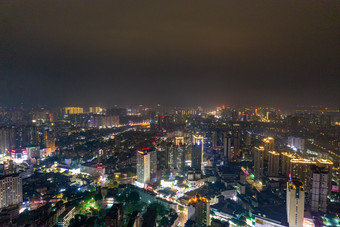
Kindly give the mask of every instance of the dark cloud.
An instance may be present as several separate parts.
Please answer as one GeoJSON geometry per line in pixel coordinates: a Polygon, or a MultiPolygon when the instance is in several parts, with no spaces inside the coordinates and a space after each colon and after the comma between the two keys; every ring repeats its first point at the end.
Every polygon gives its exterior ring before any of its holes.
{"type": "Polygon", "coordinates": [[[338,105],[340,98],[339,86],[340,58],[340,1],[96,1],[79,0],[59,1],[23,1],[9,0],[1,2],[0,9],[0,103],[7,104],[22,102],[31,104],[40,103],[52,105],[100,104],[104,105],[119,104],[161,103],[166,104],[209,105],[222,104],[259,104],[278,105],[311,104],[338,105]]]}

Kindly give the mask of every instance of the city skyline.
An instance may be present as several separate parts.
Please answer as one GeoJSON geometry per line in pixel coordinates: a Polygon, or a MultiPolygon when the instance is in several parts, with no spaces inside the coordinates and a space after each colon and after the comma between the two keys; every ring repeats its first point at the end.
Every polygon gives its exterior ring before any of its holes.
{"type": "Polygon", "coordinates": [[[301,227],[340,226],[340,1],[294,1],[217,1],[192,0],[186,1],[102,1],[80,0],[57,1],[35,0],[31,1],[1,0],[0,8],[0,226],[101,227],[232,227],[236,226],[267,227],[301,227]]]}

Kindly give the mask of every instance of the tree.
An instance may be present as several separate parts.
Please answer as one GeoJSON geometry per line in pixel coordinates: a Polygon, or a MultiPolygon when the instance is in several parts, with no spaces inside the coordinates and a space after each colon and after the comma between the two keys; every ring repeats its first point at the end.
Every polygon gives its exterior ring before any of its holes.
{"type": "Polygon", "coordinates": [[[138,192],[136,191],[132,191],[128,196],[128,201],[134,204],[140,201],[140,197],[138,192]]]}

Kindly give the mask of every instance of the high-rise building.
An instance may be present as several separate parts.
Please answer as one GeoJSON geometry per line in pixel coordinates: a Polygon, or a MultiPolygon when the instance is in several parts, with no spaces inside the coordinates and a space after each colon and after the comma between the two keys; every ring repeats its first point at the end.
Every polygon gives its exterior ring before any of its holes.
{"type": "Polygon", "coordinates": [[[80,114],[84,112],[82,107],[64,107],[64,114],[70,115],[75,114],[80,114]]]}
{"type": "MultiPolygon", "coordinates": [[[[193,166],[193,151],[194,145],[199,147],[201,148],[200,155],[201,155],[200,161],[199,159],[197,156],[199,151],[198,152],[197,148],[196,146],[195,152],[194,152],[196,156],[195,157],[196,164],[198,164],[198,160],[201,162],[201,169],[199,170],[203,170],[203,164],[202,166],[203,161],[203,157],[204,143],[204,137],[201,135],[193,135],[192,138],[192,148],[191,152],[192,168],[193,166]]],[[[198,171],[198,167],[196,165],[195,169],[196,168],[196,166],[198,171]]]]}
{"type": "Polygon", "coordinates": [[[267,160],[268,160],[268,151],[275,150],[274,143],[274,138],[272,137],[268,137],[266,138],[265,138],[262,140],[265,153],[264,154],[264,159],[267,160]]]}
{"type": "Polygon", "coordinates": [[[291,160],[296,158],[295,157],[295,156],[286,152],[282,152],[281,155],[281,175],[287,177],[291,170],[291,160]]]}
{"type": "Polygon", "coordinates": [[[44,144],[46,147],[47,148],[51,148],[52,151],[56,150],[55,149],[55,135],[54,131],[50,130],[45,130],[44,133],[44,144]]]}
{"type": "Polygon", "coordinates": [[[157,150],[153,149],[149,149],[148,152],[150,156],[150,177],[152,182],[154,182],[158,179],[156,179],[157,171],[157,150]]]}
{"type": "Polygon", "coordinates": [[[289,136],[288,139],[288,146],[296,151],[298,151],[302,152],[305,148],[305,140],[301,138],[297,137],[289,136]]]}
{"type": "Polygon", "coordinates": [[[10,175],[0,176],[0,209],[8,207],[13,205],[17,205],[21,203],[23,200],[22,183],[22,179],[20,175],[18,174],[14,174],[10,175]]]}
{"type": "Polygon", "coordinates": [[[329,189],[328,194],[332,193],[331,192],[332,179],[333,167],[333,162],[331,160],[325,159],[318,159],[316,163],[316,164],[318,167],[322,167],[326,169],[324,170],[327,170],[329,174],[328,191],[329,189]]]}
{"type": "Polygon", "coordinates": [[[224,164],[228,164],[226,163],[231,162],[232,158],[231,153],[231,136],[228,132],[228,135],[225,131],[224,136],[224,155],[223,153],[224,164]]]}
{"type": "Polygon", "coordinates": [[[311,189],[311,167],[315,165],[317,163],[308,159],[291,159],[291,173],[293,178],[302,181],[304,185],[304,191],[308,193],[310,193],[311,189]]]}
{"type": "Polygon", "coordinates": [[[34,125],[25,125],[27,126],[22,126],[17,128],[17,134],[16,138],[17,142],[17,147],[21,147],[36,146],[40,144],[39,127],[34,125]]]}
{"type": "Polygon", "coordinates": [[[275,151],[268,151],[268,176],[279,176],[280,156],[280,153],[279,153],[275,151]]]}
{"type": "Polygon", "coordinates": [[[245,145],[248,147],[252,146],[251,145],[251,133],[250,132],[246,132],[245,145]]]}
{"type": "Polygon", "coordinates": [[[100,116],[101,118],[101,123],[103,124],[99,125],[103,127],[107,127],[118,126],[119,124],[119,117],[117,114],[116,116],[112,115],[113,116],[100,116]]]}
{"type": "Polygon", "coordinates": [[[256,147],[255,146],[253,150],[254,158],[254,174],[256,179],[261,179],[263,177],[264,167],[264,153],[265,155],[264,147],[260,146],[256,147]]]}
{"type": "Polygon", "coordinates": [[[218,135],[217,137],[217,131],[213,131],[212,134],[212,147],[215,148],[217,147],[217,139],[218,135]]]}
{"type": "Polygon", "coordinates": [[[233,133],[234,137],[233,139],[234,145],[234,154],[235,156],[239,156],[240,154],[240,133],[237,131],[233,133]]]}
{"type": "Polygon", "coordinates": [[[0,154],[6,153],[6,151],[11,149],[15,147],[16,146],[15,139],[15,128],[13,127],[9,127],[3,126],[5,127],[0,127],[0,154]]]}
{"type": "Polygon", "coordinates": [[[192,162],[191,167],[196,171],[201,171],[202,165],[202,145],[199,141],[197,144],[191,146],[192,148],[191,160],[192,162]]]}
{"type": "Polygon", "coordinates": [[[191,212],[193,213],[192,217],[195,222],[195,226],[203,227],[204,226],[210,226],[210,221],[211,223],[210,216],[210,205],[209,200],[203,197],[197,195],[193,198],[189,199],[189,203],[190,205],[189,209],[190,209],[194,210],[191,212]]]}
{"type": "Polygon", "coordinates": [[[92,113],[99,113],[103,112],[103,109],[100,107],[89,107],[89,112],[92,113]]]}
{"type": "Polygon", "coordinates": [[[311,205],[311,210],[315,212],[321,211],[326,213],[327,209],[327,197],[329,189],[329,173],[327,169],[323,167],[319,167],[316,166],[312,167],[312,184],[311,205]]]}
{"type": "Polygon", "coordinates": [[[137,151],[137,182],[139,182],[143,187],[150,182],[150,154],[146,153],[148,152],[141,151],[137,151]]]}
{"type": "Polygon", "coordinates": [[[145,187],[151,181],[153,177],[155,177],[157,169],[157,156],[156,151],[151,149],[152,148],[144,148],[141,150],[137,151],[137,184],[139,184],[139,186],[145,187]]]}
{"type": "Polygon", "coordinates": [[[181,145],[181,143],[178,143],[178,146],[177,144],[170,147],[169,158],[169,163],[171,167],[171,168],[176,169],[180,171],[183,171],[185,167],[185,151],[184,146],[181,145]]]}
{"type": "Polygon", "coordinates": [[[304,213],[305,194],[302,182],[298,180],[292,180],[291,175],[290,176],[289,182],[287,182],[286,202],[287,216],[287,220],[290,227],[292,226],[297,227],[303,227],[304,213]]]}

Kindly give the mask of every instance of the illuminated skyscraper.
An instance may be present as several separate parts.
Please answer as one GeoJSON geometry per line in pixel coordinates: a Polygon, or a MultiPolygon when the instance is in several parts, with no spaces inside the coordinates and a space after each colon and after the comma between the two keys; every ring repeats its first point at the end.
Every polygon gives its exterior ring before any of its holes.
{"type": "Polygon", "coordinates": [[[212,147],[215,148],[217,147],[217,133],[218,132],[214,131],[212,133],[212,147]]]}
{"type": "Polygon", "coordinates": [[[70,115],[73,114],[79,114],[83,113],[83,108],[79,107],[65,107],[64,110],[64,114],[70,115]]]}
{"type": "Polygon", "coordinates": [[[240,154],[240,134],[237,130],[235,133],[234,131],[234,154],[235,156],[239,156],[240,154]]]}
{"type": "Polygon", "coordinates": [[[193,135],[192,138],[192,146],[191,155],[192,163],[191,167],[192,167],[196,170],[198,170],[198,166],[200,162],[201,164],[200,170],[203,170],[203,164],[202,166],[203,158],[203,151],[204,147],[203,146],[204,140],[203,136],[199,135],[193,135]],[[198,156],[200,155],[201,157],[199,158],[198,156]],[[199,147],[200,149],[200,150],[198,149],[199,147]]]}
{"type": "Polygon", "coordinates": [[[268,151],[275,150],[274,143],[274,138],[272,137],[269,137],[265,138],[262,140],[264,149],[265,153],[264,151],[264,156],[265,160],[268,160],[268,151]]]}
{"type": "Polygon", "coordinates": [[[0,153],[6,153],[6,151],[11,149],[15,147],[16,146],[15,141],[15,128],[11,127],[3,126],[5,127],[0,127],[0,153]]]}
{"type": "Polygon", "coordinates": [[[246,132],[246,134],[245,145],[248,147],[252,146],[251,145],[251,136],[250,132],[246,132]]]}
{"type": "Polygon", "coordinates": [[[92,113],[99,113],[103,112],[103,109],[100,107],[89,107],[89,112],[92,113]]]}
{"type": "Polygon", "coordinates": [[[137,181],[139,185],[140,186],[144,187],[149,183],[150,183],[153,178],[155,178],[157,169],[157,155],[156,150],[154,150],[148,147],[149,148],[144,148],[141,150],[137,151],[137,181]]]}
{"type": "Polygon", "coordinates": [[[211,223],[210,216],[210,207],[209,200],[203,197],[197,195],[193,198],[189,199],[189,205],[190,203],[189,209],[193,210],[189,213],[193,213],[193,216],[191,217],[195,222],[195,226],[203,227],[206,226],[210,226],[210,221],[211,223]]]}
{"type": "Polygon", "coordinates": [[[54,131],[50,130],[45,130],[44,133],[44,144],[46,147],[47,148],[51,148],[52,151],[56,150],[55,149],[55,135],[54,131]]]}
{"type": "Polygon", "coordinates": [[[287,181],[286,203],[287,215],[287,220],[290,227],[292,226],[299,227],[303,227],[304,213],[305,194],[302,182],[297,180],[292,180],[290,175],[290,179],[288,183],[287,181]]]}
{"type": "Polygon", "coordinates": [[[329,189],[328,190],[329,184],[329,174],[328,170],[323,167],[319,167],[316,166],[312,167],[312,191],[311,206],[311,210],[317,213],[320,209],[320,211],[325,212],[327,211],[327,197],[329,189]]]}
{"type": "Polygon", "coordinates": [[[139,186],[145,187],[146,185],[146,184],[150,183],[150,179],[151,175],[150,170],[150,154],[142,150],[138,151],[137,152],[137,182],[141,185],[139,186]]]}
{"type": "Polygon", "coordinates": [[[311,171],[311,167],[315,165],[317,163],[307,159],[291,159],[291,172],[292,176],[294,179],[298,179],[303,182],[305,192],[310,193],[311,191],[311,178],[312,176],[311,171]]]}
{"type": "Polygon", "coordinates": [[[279,153],[275,151],[268,151],[268,176],[279,176],[279,172],[280,158],[280,153],[279,153]]]}
{"type": "Polygon", "coordinates": [[[21,204],[23,200],[22,185],[22,180],[20,175],[18,174],[11,174],[13,175],[8,175],[0,177],[0,209],[3,208],[9,207],[9,206],[21,204]]]}
{"type": "Polygon", "coordinates": [[[254,157],[254,174],[256,179],[261,179],[263,177],[264,167],[264,154],[265,152],[263,147],[261,146],[257,147],[254,147],[253,151],[254,157]]]}
{"type": "Polygon", "coordinates": [[[328,194],[332,193],[331,192],[332,177],[333,169],[333,162],[327,159],[318,159],[316,163],[316,165],[319,167],[323,167],[327,172],[328,170],[329,175],[328,180],[329,178],[328,187],[328,191],[329,189],[328,194]]]}

